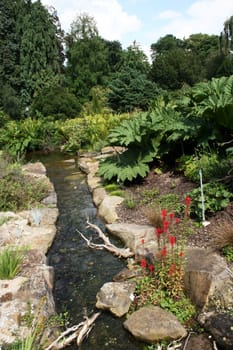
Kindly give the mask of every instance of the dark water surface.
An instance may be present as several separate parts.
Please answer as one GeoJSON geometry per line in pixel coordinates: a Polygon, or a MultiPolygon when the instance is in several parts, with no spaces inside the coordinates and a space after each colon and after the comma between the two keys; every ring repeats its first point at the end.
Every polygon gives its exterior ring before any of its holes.
{"type": "MultiPolygon", "coordinates": [[[[36,156],[46,167],[48,176],[54,185],[58,198],[58,202],[59,216],[57,222],[57,233],[56,238],[48,254],[49,264],[54,267],[55,275],[54,292],[54,296],[56,307],[58,313],[67,311],[70,317],[70,325],[77,324],[82,321],[85,314],[89,316],[93,313],[98,311],[95,308],[96,294],[104,283],[112,281],[112,277],[117,273],[125,266],[125,262],[115,257],[110,253],[106,251],[98,251],[88,248],[86,244],[77,231],[78,230],[88,236],[92,236],[95,242],[96,233],[86,228],[86,216],[88,215],[92,223],[97,224],[104,232],[105,228],[103,223],[96,215],[96,209],[92,201],[92,197],[87,187],[85,175],[80,172],[75,162],[68,158],[61,155],[51,155],[47,156],[36,156]]],[[[143,349],[143,344],[135,341],[127,331],[123,327],[124,318],[118,319],[108,312],[104,312],[97,320],[93,329],[80,348],[83,350],[136,350],[143,349]]],[[[74,345],[66,349],[77,349],[78,347],[74,345]]]]}

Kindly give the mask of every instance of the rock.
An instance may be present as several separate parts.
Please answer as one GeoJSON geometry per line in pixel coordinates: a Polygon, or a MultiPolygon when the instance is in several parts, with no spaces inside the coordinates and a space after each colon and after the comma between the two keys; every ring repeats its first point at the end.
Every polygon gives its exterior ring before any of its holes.
{"type": "Polygon", "coordinates": [[[106,225],[107,230],[112,234],[116,236],[122,240],[127,247],[136,254],[136,259],[140,261],[140,256],[145,256],[149,252],[155,253],[158,250],[157,241],[155,238],[155,231],[153,227],[148,225],[142,225],[122,223],[114,223],[106,225]],[[144,246],[142,243],[142,239],[144,239],[144,246]]]}
{"type": "Polygon", "coordinates": [[[136,269],[132,269],[124,268],[124,269],[114,276],[113,279],[114,282],[124,281],[137,277],[142,274],[142,272],[140,268],[136,269]]]}
{"type": "Polygon", "coordinates": [[[188,295],[197,307],[206,311],[213,308],[221,309],[232,308],[233,306],[233,281],[232,274],[227,267],[225,260],[217,254],[205,248],[188,248],[186,252],[185,277],[184,276],[185,289],[188,295]]]}
{"type": "Polygon", "coordinates": [[[127,313],[129,309],[130,305],[133,300],[133,294],[136,286],[135,282],[108,282],[110,283],[105,283],[97,294],[97,298],[96,307],[100,309],[110,310],[116,317],[121,317],[127,313]]]}
{"type": "Polygon", "coordinates": [[[107,194],[104,188],[100,187],[99,188],[95,188],[93,191],[93,201],[96,207],[100,207],[98,206],[100,205],[107,194]]]}
{"type": "Polygon", "coordinates": [[[28,163],[22,166],[22,170],[26,172],[27,173],[31,174],[33,176],[40,175],[44,175],[44,177],[46,173],[46,169],[44,165],[40,162],[36,162],[34,163],[28,163]]]}
{"type": "Polygon", "coordinates": [[[199,322],[203,325],[206,330],[211,333],[217,344],[222,350],[232,350],[233,348],[233,317],[232,315],[228,313],[214,312],[210,312],[208,313],[200,314],[198,318],[199,322]]]}
{"type": "Polygon", "coordinates": [[[197,334],[199,335],[193,334],[195,335],[191,335],[185,348],[187,350],[213,350],[212,343],[208,336],[205,334],[197,334]]]}
{"type": "Polygon", "coordinates": [[[124,198],[117,196],[112,196],[106,195],[101,203],[99,207],[99,211],[98,212],[100,217],[105,220],[106,223],[111,223],[115,222],[118,218],[118,216],[116,212],[116,207],[124,201],[124,198]]]}
{"type": "Polygon", "coordinates": [[[185,329],[176,318],[173,314],[158,307],[154,306],[147,306],[149,307],[144,307],[133,313],[124,323],[124,327],[136,338],[141,341],[149,343],[154,343],[158,342],[162,340],[174,340],[186,336],[187,333],[185,329]]]}

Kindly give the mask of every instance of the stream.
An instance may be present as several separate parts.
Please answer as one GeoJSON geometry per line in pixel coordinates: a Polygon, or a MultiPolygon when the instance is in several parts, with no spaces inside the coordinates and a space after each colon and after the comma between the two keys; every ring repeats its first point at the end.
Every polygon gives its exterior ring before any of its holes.
{"type": "MultiPolygon", "coordinates": [[[[37,159],[33,155],[34,160],[39,160],[45,165],[47,171],[47,175],[53,183],[57,194],[58,202],[59,216],[57,222],[57,235],[48,255],[49,265],[53,266],[55,274],[54,289],[54,298],[57,312],[62,313],[67,312],[70,320],[69,326],[80,323],[85,315],[89,316],[98,311],[95,309],[96,295],[104,283],[112,281],[113,276],[119,272],[125,266],[125,262],[117,258],[107,251],[99,251],[88,248],[86,244],[78,232],[79,230],[87,236],[92,236],[94,242],[98,242],[96,233],[86,228],[86,221],[87,215],[91,222],[97,225],[105,232],[104,223],[98,218],[96,209],[92,201],[92,197],[86,182],[86,175],[80,172],[75,161],[66,156],[59,154],[50,154],[52,155],[37,156],[37,159]]],[[[136,341],[123,327],[124,318],[118,319],[108,312],[103,312],[97,320],[93,329],[86,340],[85,339],[81,347],[82,350],[139,350],[144,348],[144,344],[136,341]]],[[[114,244],[121,244],[114,237],[110,237],[114,244]]],[[[77,349],[77,345],[71,345],[67,349],[72,350],[77,349]]]]}

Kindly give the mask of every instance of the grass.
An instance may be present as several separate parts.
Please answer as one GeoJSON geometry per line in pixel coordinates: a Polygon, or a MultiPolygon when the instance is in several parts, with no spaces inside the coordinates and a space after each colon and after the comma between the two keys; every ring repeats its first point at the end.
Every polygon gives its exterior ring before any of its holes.
{"type": "Polygon", "coordinates": [[[23,260],[24,254],[16,248],[12,248],[8,247],[2,250],[0,254],[0,279],[13,279],[18,273],[20,269],[21,264],[23,260]]]}

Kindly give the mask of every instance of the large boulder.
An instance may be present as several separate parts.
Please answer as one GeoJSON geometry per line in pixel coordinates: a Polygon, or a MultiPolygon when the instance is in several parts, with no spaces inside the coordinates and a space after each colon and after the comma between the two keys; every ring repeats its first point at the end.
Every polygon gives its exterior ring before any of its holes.
{"type": "Polygon", "coordinates": [[[135,282],[108,282],[110,283],[105,283],[97,294],[96,299],[97,297],[96,308],[103,309],[111,311],[115,316],[120,317],[126,314],[129,310],[130,305],[133,299],[133,294],[135,290],[135,286],[136,286],[135,282]]]}
{"type": "Polygon", "coordinates": [[[188,248],[186,252],[185,277],[184,278],[185,288],[188,295],[197,307],[203,311],[207,311],[209,309],[233,309],[233,277],[231,272],[228,268],[224,259],[219,255],[210,250],[202,248],[188,248]]]}
{"type": "Polygon", "coordinates": [[[141,341],[149,343],[156,343],[163,340],[174,340],[186,336],[187,333],[185,329],[176,318],[173,314],[158,307],[154,306],[147,306],[149,307],[144,307],[133,313],[124,323],[124,327],[136,338],[141,341]]]}
{"type": "Polygon", "coordinates": [[[146,225],[142,225],[122,223],[114,223],[106,225],[107,230],[113,235],[121,239],[128,248],[136,254],[136,259],[140,260],[140,256],[144,256],[148,254],[153,254],[158,250],[157,241],[155,235],[155,230],[152,226],[146,225]],[[144,243],[141,242],[144,240],[144,243]]]}

